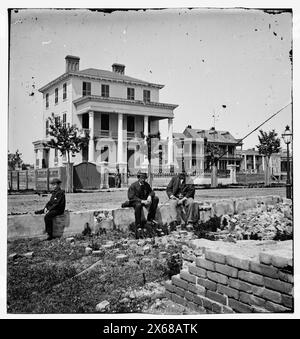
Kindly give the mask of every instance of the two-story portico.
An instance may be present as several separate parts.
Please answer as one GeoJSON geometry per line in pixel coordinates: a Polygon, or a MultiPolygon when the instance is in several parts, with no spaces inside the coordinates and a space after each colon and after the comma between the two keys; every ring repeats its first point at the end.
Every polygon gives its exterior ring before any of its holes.
{"type": "MultiPolygon", "coordinates": [[[[91,68],[79,71],[79,57],[66,56],[66,72],[40,89],[43,94],[43,115],[45,130],[44,139],[49,138],[47,131],[47,118],[51,115],[60,116],[65,123],[75,124],[83,130],[88,129],[90,136],[89,146],[73,158],[74,164],[86,161],[94,163],[107,161],[111,167],[118,165],[136,168],[145,163],[146,157],[139,152],[142,135],[154,134],[159,131],[159,120],[168,118],[168,164],[173,165],[173,126],[174,110],[178,105],[159,103],[159,90],[165,86],[158,84],[150,83],[125,75],[125,66],[120,64],[112,64],[112,71],[103,70],[91,68]]],[[[36,153],[39,151],[49,155],[49,160],[42,162],[53,166],[60,165],[62,160],[54,162],[55,154],[54,149],[47,152],[40,148],[42,141],[34,142],[36,153]]]]}

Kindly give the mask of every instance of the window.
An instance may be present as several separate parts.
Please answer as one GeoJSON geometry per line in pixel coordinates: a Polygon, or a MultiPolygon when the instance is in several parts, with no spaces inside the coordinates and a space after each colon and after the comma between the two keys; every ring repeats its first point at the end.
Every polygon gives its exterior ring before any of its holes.
{"type": "Polygon", "coordinates": [[[134,88],[127,88],[127,99],[130,100],[134,100],[135,93],[134,88]]]}
{"type": "Polygon", "coordinates": [[[66,127],[66,113],[63,113],[63,126],[66,127]]]}
{"type": "Polygon", "coordinates": [[[150,90],[144,90],[143,93],[143,101],[146,102],[150,102],[150,90]]]}
{"type": "Polygon", "coordinates": [[[109,85],[106,85],[102,84],[101,87],[101,96],[104,97],[109,97],[109,85]]]}
{"type": "Polygon", "coordinates": [[[127,116],[127,131],[130,132],[134,132],[135,130],[135,120],[134,116],[127,116]]]}
{"type": "Polygon", "coordinates": [[[59,103],[58,102],[58,88],[55,88],[55,104],[59,103]]]}
{"type": "Polygon", "coordinates": [[[46,138],[49,134],[49,121],[47,118],[46,123],[46,138]]]}
{"type": "Polygon", "coordinates": [[[46,96],[46,108],[50,107],[49,106],[49,93],[47,93],[46,96]]]}
{"type": "Polygon", "coordinates": [[[109,115],[107,114],[101,114],[101,130],[105,130],[108,131],[109,129],[109,115]]]}
{"type": "Polygon", "coordinates": [[[65,100],[67,97],[67,85],[65,82],[63,85],[63,99],[65,100]]]}
{"type": "Polygon", "coordinates": [[[89,82],[83,82],[82,94],[83,96],[87,96],[91,95],[91,83],[89,82]]]}
{"type": "Polygon", "coordinates": [[[86,113],[82,115],[82,128],[88,129],[89,127],[89,115],[90,114],[86,113]]]}

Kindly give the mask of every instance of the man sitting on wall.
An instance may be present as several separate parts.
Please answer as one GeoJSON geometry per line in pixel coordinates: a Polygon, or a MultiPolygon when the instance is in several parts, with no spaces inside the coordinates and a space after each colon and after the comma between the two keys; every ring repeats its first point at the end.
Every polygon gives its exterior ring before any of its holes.
{"type": "Polygon", "coordinates": [[[61,186],[61,180],[59,179],[53,179],[50,183],[52,186],[52,193],[51,197],[49,201],[46,205],[44,209],[36,211],[35,210],[35,214],[41,214],[45,213],[44,222],[45,220],[45,228],[46,232],[48,235],[47,240],[49,240],[53,239],[53,218],[64,213],[66,201],[65,196],[65,192],[61,189],[60,184],[61,186]]]}
{"type": "Polygon", "coordinates": [[[147,177],[147,173],[139,171],[137,175],[138,181],[132,183],[128,190],[128,198],[129,200],[128,207],[134,207],[135,211],[135,222],[136,230],[142,227],[142,208],[145,207],[148,209],[147,221],[153,224],[158,224],[155,220],[154,221],[159,199],[155,194],[150,185],[146,181],[147,177]]]}
{"type": "Polygon", "coordinates": [[[191,179],[187,177],[185,172],[181,172],[181,173],[173,177],[168,185],[166,190],[167,194],[170,199],[169,203],[170,205],[170,212],[172,220],[170,224],[171,230],[175,229],[176,225],[181,224],[182,218],[187,229],[193,229],[193,225],[198,222],[199,218],[199,205],[196,203],[194,201],[195,190],[194,185],[191,179]]]}

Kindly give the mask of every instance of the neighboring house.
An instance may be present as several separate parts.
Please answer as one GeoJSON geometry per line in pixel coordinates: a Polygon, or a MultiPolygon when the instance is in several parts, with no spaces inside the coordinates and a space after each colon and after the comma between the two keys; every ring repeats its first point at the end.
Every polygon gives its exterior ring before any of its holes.
{"type": "Polygon", "coordinates": [[[207,146],[210,144],[219,146],[222,156],[218,163],[218,169],[220,172],[228,170],[228,165],[237,165],[240,159],[236,152],[236,147],[241,145],[239,139],[235,139],[228,131],[218,131],[213,128],[208,130],[200,129],[195,129],[188,125],[182,133],[173,133],[174,143],[176,146],[174,149],[174,157],[177,163],[177,167],[182,168],[183,164],[185,170],[189,172],[194,172],[203,173],[206,171],[210,171],[210,165],[207,152],[207,146]]]}
{"type": "Polygon", "coordinates": [[[165,85],[151,83],[125,75],[125,65],[113,63],[111,71],[89,68],[81,71],[79,65],[80,57],[66,56],[66,72],[39,89],[43,96],[43,118],[44,134],[43,139],[33,142],[36,159],[35,168],[61,166],[66,159],[58,154],[56,150],[44,147],[43,143],[49,139],[47,118],[53,115],[61,118],[64,123],[76,124],[82,131],[89,130],[90,138],[88,147],[73,157],[72,161],[76,164],[87,161],[93,163],[108,162],[110,168],[123,168],[135,169],[145,162],[145,156],[139,153],[141,132],[145,135],[159,132],[159,120],[168,119],[168,151],[167,162],[170,166],[173,162],[172,143],[174,109],[179,106],[159,102],[159,91],[165,85]]]}
{"type": "MultiPolygon", "coordinates": [[[[259,151],[254,148],[244,150],[238,150],[237,153],[240,157],[240,162],[237,168],[237,172],[243,172],[255,174],[263,174],[265,170],[265,156],[259,153],[259,151]]],[[[287,175],[287,151],[281,151],[280,153],[276,153],[271,155],[270,162],[270,171],[271,175],[281,179],[287,175]]],[[[292,171],[292,153],[289,158],[291,173],[292,171]]]]}

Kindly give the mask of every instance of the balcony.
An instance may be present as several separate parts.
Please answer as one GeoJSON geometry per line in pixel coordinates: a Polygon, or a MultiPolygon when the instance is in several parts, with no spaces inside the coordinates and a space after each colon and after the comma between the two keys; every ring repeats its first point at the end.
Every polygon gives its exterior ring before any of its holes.
{"type": "MultiPolygon", "coordinates": [[[[99,138],[103,138],[118,139],[118,133],[117,131],[101,130],[99,131],[95,131],[95,137],[99,138]]],[[[127,140],[131,139],[140,138],[141,138],[141,132],[129,132],[123,131],[123,138],[125,138],[127,134],[127,140]]]]}

